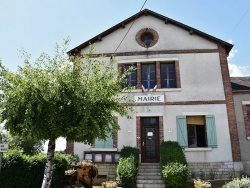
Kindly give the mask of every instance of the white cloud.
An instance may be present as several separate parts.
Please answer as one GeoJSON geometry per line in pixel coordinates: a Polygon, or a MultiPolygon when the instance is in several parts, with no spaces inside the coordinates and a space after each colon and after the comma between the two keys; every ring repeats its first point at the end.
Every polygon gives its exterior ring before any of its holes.
{"type": "Polygon", "coordinates": [[[238,51],[239,50],[235,50],[233,48],[230,52],[228,57],[227,58],[228,61],[232,59],[238,51]]]}
{"type": "Polygon", "coordinates": [[[233,42],[230,38],[227,42],[231,44],[233,44],[233,42]]]}
{"type": "MultiPolygon", "coordinates": [[[[61,137],[57,139],[56,142],[56,146],[55,151],[64,151],[66,148],[66,139],[62,137],[61,137]]],[[[48,141],[46,141],[44,145],[44,152],[47,152],[48,146],[48,141]]]]}
{"type": "Polygon", "coordinates": [[[249,66],[237,66],[239,65],[229,63],[228,66],[229,64],[229,68],[230,76],[235,77],[239,77],[244,76],[244,72],[247,71],[248,67],[249,66]]]}

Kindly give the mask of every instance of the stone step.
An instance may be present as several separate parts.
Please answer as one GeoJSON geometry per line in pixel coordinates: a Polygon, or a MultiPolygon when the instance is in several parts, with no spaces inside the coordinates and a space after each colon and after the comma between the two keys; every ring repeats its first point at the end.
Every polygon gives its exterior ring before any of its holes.
{"type": "Polygon", "coordinates": [[[156,185],[150,184],[137,184],[137,188],[165,188],[166,187],[165,184],[154,184],[156,185]]]}
{"type": "Polygon", "coordinates": [[[137,188],[166,188],[165,183],[162,178],[161,168],[159,163],[140,163],[138,168],[137,181],[136,179],[137,184],[137,188]]]}
{"type": "Polygon", "coordinates": [[[140,176],[162,176],[162,173],[160,172],[138,172],[137,175],[140,176]]]}
{"type": "Polygon", "coordinates": [[[139,163],[139,166],[160,166],[160,163],[139,163]]]}
{"type": "Polygon", "coordinates": [[[162,177],[160,176],[137,176],[137,180],[162,180],[162,177]]]}
{"type": "Polygon", "coordinates": [[[161,173],[161,169],[153,169],[147,168],[149,169],[143,169],[139,168],[138,171],[138,173],[148,172],[149,173],[161,173]]]}
{"type": "Polygon", "coordinates": [[[136,183],[139,184],[164,184],[166,183],[162,180],[136,180],[136,183]]]}

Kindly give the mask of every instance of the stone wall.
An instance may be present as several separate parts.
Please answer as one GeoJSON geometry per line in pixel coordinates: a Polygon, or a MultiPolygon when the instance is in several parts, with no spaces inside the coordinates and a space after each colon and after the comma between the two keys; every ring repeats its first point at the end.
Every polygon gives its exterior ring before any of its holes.
{"type": "Polygon", "coordinates": [[[243,166],[244,170],[243,171],[244,175],[246,175],[250,176],[250,161],[243,161],[242,164],[243,162],[243,166]]]}
{"type": "Polygon", "coordinates": [[[210,179],[208,180],[217,179],[230,179],[233,177],[239,177],[241,172],[240,170],[236,171],[233,162],[216,162],[208,163],[210,162],[206,163],[188,163],[189,171],[191,177],[193,178],[210,179]]]}
{"type": "Polygon", "coordinates": [[[103,182],[109,180],[115,180],[116,178],[116,170],[117,164],[100,163],[95,163],[96,168],[97,166],[98,172],[98,176],[97,180],[94,181],[93,185],[100,185],[102,181],[103,182]]]}

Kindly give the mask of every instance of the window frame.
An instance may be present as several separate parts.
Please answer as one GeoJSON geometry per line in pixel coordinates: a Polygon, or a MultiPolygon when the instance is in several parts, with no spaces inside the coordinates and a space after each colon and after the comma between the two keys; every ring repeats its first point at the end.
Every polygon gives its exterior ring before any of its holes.
{"type": "Polygon", "coordinates": [[[154,63],[142,63],[141,66],[141,75],[140,77],[142,85],[149,91],[149,90],[154,88],[155,86],[156,84],[157,86],[157,78],[156,63],[152,62],[154,63]],[[148,67],[147,70],[147,85],[144,84],[145,80],[143,78],[143,74],[144,74],[143,70],[143,66],[147,66],[148,67]],[[154,71],[151,71],[151,65],[154,65],[154,71]],[[153,74],[154,76],[153,80],[151,77],[151,73],[155,73],[153,74]],[[152,86],[151,82],[155,82],[154,83],[152,86]],[[149,82],[149,86],[148,84],[149,82]]]}
{"type": "MultiPolygon", "coordinates": [[[[151,59],[142,59],[124,60],[120,60],[118,63],[118,71],[119,71],[121,75],[123,71],[123,66],[128,64],[136,66],[137,85],[136,87],[137,89],[141,89],[142,87],[142,69],[141,71],[142,65],[149,64],[155,64],[156,76],[156,80],[155,82],[157,86],[157,91],[166,91],[170,90],[181,89],[180,71],[179,62],[178,58],[153,58],[151,59]],[[175,75],[175,79],[176,87],[174,88],[162,88],[161,85],[161,75],[160,64],[163,63],[170,63],[174,64],[175,75]]],[[[155,85],[153,87],[151,84],[150,88],[152,89],[155,85]]],[[[143,87],[147,90],[149,89],[147,87],[143,87]]],[[[138,91],[133,91],[136,92],[138,91]]]]}
{"type": "MultiPolygon", "coordinates": [[[[137,70],[135,69],[133,70],[132,70],[130,74],[126,75],[128,76],[127,80],[128,80],[123,87],[125,88],[128,87],[137,87],[137,76],[138,76],[137,74],[137,70]],[[131,75],[134,74],[135,74],[135,79],[133,80],[131,79],[131,75]],[[133,84],[132,86],[131,82],[135,82],[134,86],[133,84]]],[[[134,65],[133,63],[131,64],[124,64],[122,68],[122,73],[123,73],[128,70],[131,66],[136,68],[137,67],[135,63],[134,65]]]]}
{"type": "Polygon", "coordinates": [[[175,62],[161,62],[160,65],[160,78],[161,88],[177,88],[176,77],[176,71],[175,62]],[[166,65],[166,70],[164,72],[166,75],[166,79],[163,79],[163,70],[162,66],[165,65],[166,65]],[[174,87],[171,87],[171,83],[170,85],[171,80],[174,80],[174,87]],[[173,72],[174,76],[174,79],[170,78],[170,76],[171,72],[173,72]],[[165,80],[167,87],[163,87],[163,84],[164,80],[165,80]],[[170,65],[172,65],[174,70],[172,70],[174,71],[170,71],[170,65]]]}

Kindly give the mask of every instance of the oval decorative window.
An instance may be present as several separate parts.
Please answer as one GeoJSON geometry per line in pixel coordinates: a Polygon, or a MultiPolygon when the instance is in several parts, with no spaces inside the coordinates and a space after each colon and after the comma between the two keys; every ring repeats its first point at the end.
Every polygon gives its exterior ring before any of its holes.
{"type": "Polygon", "coordinates": [[[136,35],[136,40],[139,45],[143,47],[148,48],[154,46],[157,42],[159,38],[158,33],[154,30],[150,28],[143,28],[145,29],[141,29],[136,35]]]}

